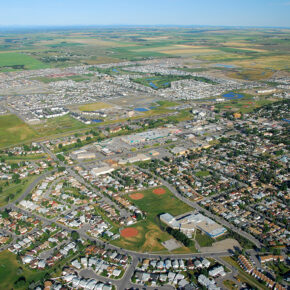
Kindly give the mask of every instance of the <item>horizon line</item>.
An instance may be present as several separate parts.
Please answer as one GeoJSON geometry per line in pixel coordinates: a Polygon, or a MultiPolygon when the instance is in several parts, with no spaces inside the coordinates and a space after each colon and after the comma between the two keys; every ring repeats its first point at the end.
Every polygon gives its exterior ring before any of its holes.
{"type": "Polygon", "coordinates": [[[16,24],[10,25],[0,24],[0,28],[83,28],[106,27],[205,27],[212,28],[210,27],[231,28],[263,28],[290,29],[290,26],[273,26],[241,25],[212,25],[190,24],[79,24],[57,25],[50,24],[42,25],[38,25],[34,24],[28,25],[16,24]]]}

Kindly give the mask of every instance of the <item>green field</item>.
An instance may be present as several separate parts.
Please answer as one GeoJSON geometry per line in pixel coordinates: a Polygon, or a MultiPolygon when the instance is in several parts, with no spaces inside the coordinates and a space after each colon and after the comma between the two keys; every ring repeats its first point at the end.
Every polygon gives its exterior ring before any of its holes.
{"type": "MultiPolygon", "coordinates": [[[[122,237],[118,240],[112,243],[123,248],[127,248],[132,250],[146,252],[152,252],[167,251],[160,243],[172,238],[168,233],[161,230],[159,225],[160,225],[159,215],[166,212],[175,216],[192,210],[192,208],[186,204],[177,199],[167,188],[163,187],[166,191],[166,193],[162,195],[157,195],[153,193],[152,188],[144,191],[139,191],[144,195],[144,199],[136,200],[131,199],[129,193],[128,199],[140,209],[146,212],[146,219],[131,226],[137,229],[139,233],[136,237],[126,238],[122,237]]],[[[183,253],[187,253],[195,250],[194,246],[190,249],[183,247],[177,251],[183,253]]]]}
{"type": "Polygon", "coordinates": [[[205,177],[210,175],[210,172],[208,171],[199,171],[194,174],[198,177],[205,177]]]}
{"type": "Polygon", "coordinates": [[[4,71],[16,69],[40,69],[48,67],[48,66],[31,56],[26,54],[14,53],[10,52],[12,53],[0,53],[0,71],[4,71]]]}
{"type": "Polygon", "coordinates": [[[21,120],[15,115],[6,115],[4,116],[0,116],[0,148],[27,142],[46,137],[53,136],[58,134],[62,134],[68,132],[72,132],[84,129],[90,127],[67,115],[51,119],[48,119],[39,124],[29,126],[21,120]]]}
{"type": "Polygon", "coordinates": [[[78,110],[79,109],[81,111],[93,111],[112,107],[111,105],[103,102],[97,102],[95,103],[87,104],[79,106],[78,110]]]}
{"type": "Polygon", "coordinates": [[[38,177],[36,176],[31,176],[21,180],[21,183],[17,184],[13,183],[7,186],[8,187],[3,186],[3,183],[5,182],[0,182],[0,187],[2,187],[2,191],[0,194],[0,206],[4,206],[5,205],[9,202],[11,202],[15,200],[19,197],[21,196],[21,195],[32,182],[38,177]],[[7,197],[10,196],[10,198],[8,202],[7,197]],[[11,197],[11,193],[14,197],[12,199],[11,197]]]}
{"type": "Polygon", "coordinates": [[[132,81],[154,89],[156,90],[161,89],[167,88],[171,86],[171,82],[181,80],[193,78],[190,76],[181,76],[163,75],[159,75],[161,76],[146,77],[134,79],[132,79],[132,81]]]}
{"type": "Polygon", "coordinates": [[[235,260],[234,260],[230,257],[223,257],[222,259],[233,266],[238,269],[239,273],[239,278],[240,276],[241,280],[258,289],[268,289],[268,287],[267,287],[258,281],[252,276],[244,271],[243,270],[235,260]]]}
{"type": "Polygon", "coordinates": [[[242,94],[246,96],[245,97],[240,99],[227,101],[220,103],[216,104],[215,107],[216,109],[226,111],[231,111],[245,113],[249,113],[253,111],[253,110],[257,108],[274,102],[278,100],[276,99],[262,96],[257,99],[256,97],[254,100],[253,96],[248,95],[246,94],[242,94]]]}
{"type": "Polygon", "coordinates": [[[166,194],[158,195],[154,194],[152,190],[150,189],[141,192],[144,196],[144,198],[139,200],[132,200],[129,195],[128,199],[135,204],[139,208],[147,213],[147,218],[153,220],[155,219],[155,217],[163,213],[169,213],[174,216],[187,212],[192,210],[192,208],[178,199],[166,188],[162,187],[166,190],[166,194]]]}
{"type": "Polygon", "coordinates": [[[26,269],[22,264],[18,262],[15,255],[7,251],[0,252],[0,289],[17,289],[26,290],[31,282],[41,280],[45,275],[46,271],[40,271],[34,270],[36,271],[26,269]],[[21,277],[25,277],[26,283],[22,286],[16,287],[14,283],[21,277]]]}
{"type": "MultiPolygon", "coordinates": [[[[281,29],[277,30],[269,28],[251,29],[230,29],[208,28],[178,27],[150,27],[142,28],[126,27],[117,28],[92,28],[87,30],[53,31],[31,33],[29,29],[16,33],[2,33],[0,40],[0,50],[6,55],[3,65],[8,66],[16,65],[18,69],[28,69],[46,66],[53,67],[63,67],[84,64],[94,64],[118,62],[122,60],[137,60],[174,57],[209,61],[211,63],[222,63],[233,64],[246,69],[269,69],[289,71],[289,29],[281,29]],[[21,53],[27,54],[24,58],[21,53]]],[[[192,67],[190,59],[182,69],[193,72],[199,72],[208,69],[203,67],[192,67]]],[[[239,71],[235,77],[242,78],[261,78],[259,74],[253,75],[239,71]]]]}
{"type": "Polygon", "coordinates": [[[201,247],[208,247],[212,246],[212,245],[215,241],[209,236],[205,234],[204,234],[198,230],[195,236],[195,239],[201,247]]]}
{"type": "Polygon", "coordinates": [[[30,126],[37,132],[39,136],[54,136],[52,135],[83,129],[88,127],[88,126],[77,120],[68,115],[64,115],[66,116],[58,117],[54,118],[45,120],[42,124],[34,125],[30,126]]]}
{"type": "Polygon", "coordinates": [[[4,116],[0,116],[0,147],[10,146],[10,145],[14,144],[18,144],[18,143],[27,141],[37,137],[37,133],[30,127],[15,115],[6,115],[4,116]]]}
{"type": "Polygon", "coordinates": [[[72,80],[76,82],[78,82],[89,81],[93,75],[94,74],[86,74],[82,75],[76,75],[64,77],[58,78],[39,77],[35,78],[35,79],[44,83],[48,83],[60,81],[72,80]]]}

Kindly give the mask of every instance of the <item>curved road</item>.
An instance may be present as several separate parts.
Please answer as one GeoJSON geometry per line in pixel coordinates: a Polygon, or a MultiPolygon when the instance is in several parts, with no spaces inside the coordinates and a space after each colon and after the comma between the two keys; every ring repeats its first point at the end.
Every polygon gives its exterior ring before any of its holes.
{"type": "MultiPolygon", "coordinates": [[[[136,285],[131,282],[131,278],[139,261],[145,258],[158,259],[187,259],[195,257],[206,257],[217,258],[230,255],[231,253],[227,251],[222,252],[182,254],[159,254],[141,253],[120,248],[116,246],[107,243],[95,238],[93,238],[87,235],[85,229],[76,230],[81,237],[98,243],[98,245],[103,246],[107,249],[113,250],[117,250],[119,253],[132,256],[132,260],[122,278],[118,280],[102,277],[89,270],[81,270],[82,276],[89,278],[96,278],[102,281],[113,283],[118,289],[135,288],[141,288],[143,285],[136,285]]],[[[222,220],[206,210],[202,208],[195,203],[190,201],[179,194],[176,189],[161,178],[157,177],[176,197],[194,208],[205,213],[227,227],[250,240],[259,247],[260,243],[250,235],[237,229],[230,224],[222,220]]],[[[52,170],[43,174],[33,181],[19,198],[5,206],[1,207],[0,209],[9,208],[16,209],[23,212],[28,215],[34,215],[45,224],[55,222],[57,218],[52,219],[48,219],[44,217],[16,207],[16,203],[17,203],[26,198],[40,181],[56,171],[52,170]]],[[[41,144],[42,148],[55,160],[59,161],[54,154],[43,145],[41,144]]],[[[57,223],[59,227],[69,232],[73,231],[72,229],[64,225],[57,223]]],[[[76,174],[72,171],[70,167],[60,161],[61,165],[66,167],[67,170],[75,176],[76,174]]],[[[161,288],[157,287],[159,289],[173,289],[171,286],[167,285],[161,288]]],[[[85,183],[83,179],[78,178],[81,183],[85,183]]],[[[156,289],[156,287],[148,287],[145,289],[156,289]]]]}

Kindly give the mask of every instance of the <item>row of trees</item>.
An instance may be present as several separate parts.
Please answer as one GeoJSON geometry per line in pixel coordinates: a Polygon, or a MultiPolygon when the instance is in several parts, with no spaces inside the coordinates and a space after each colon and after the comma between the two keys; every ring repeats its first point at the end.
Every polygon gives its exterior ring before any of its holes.
{"type": "Polygon", "coordinates": [[[170,227],[167,227],[166,230],[169,234],[173,236],[176,240],[180,241],[184,246],[189,247],[193,245],[193,241],[190,239],[183,233],[179,230],[174,229],[170,227]]]}

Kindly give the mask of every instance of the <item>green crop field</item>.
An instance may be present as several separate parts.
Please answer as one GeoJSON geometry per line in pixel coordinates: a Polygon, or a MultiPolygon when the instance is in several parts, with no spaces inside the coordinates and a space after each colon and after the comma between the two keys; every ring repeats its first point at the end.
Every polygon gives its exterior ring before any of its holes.
{"type": "Polygon", "coordinates": [[[16,69],[39,69],[49,67],[38,60],[26,54],[18,53],[14,53],[10,52],[12,53],[0,53],[0,71],[4,71],[16,69]]]}

